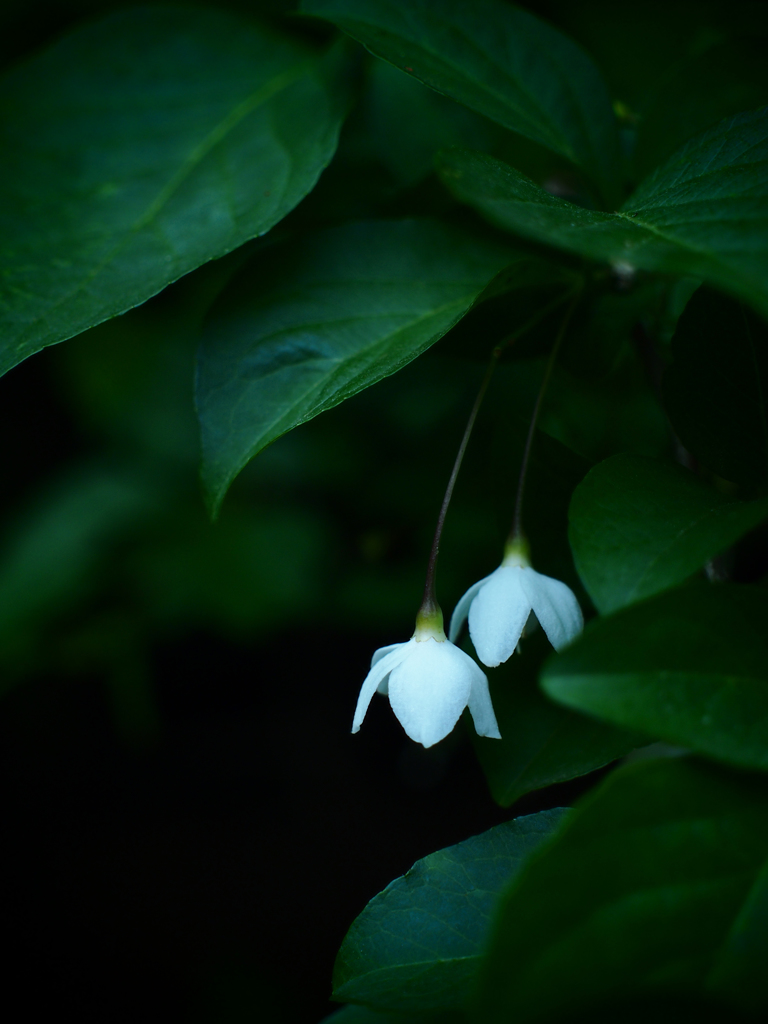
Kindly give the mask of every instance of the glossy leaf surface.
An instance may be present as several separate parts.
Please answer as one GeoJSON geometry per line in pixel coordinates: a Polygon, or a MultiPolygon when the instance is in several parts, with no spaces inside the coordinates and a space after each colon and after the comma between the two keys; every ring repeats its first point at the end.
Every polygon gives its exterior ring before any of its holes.
{"type": "Polygon", "coordinates": [[[768,499],[745,502],[726,497],[679,465],[623,454],[612,457],[592,469],[574,492],[569,514],[571,544],[578,572],[596,608],[604,615],[676,585],[704,567],[707,561],[733,544],[742,535],[768,517],[768,499]]]}
{"type": "Polygon", "coordinates": [[[530,282],[530,259],[512,250],[431,221],[358,222],[332,228],[257,256],[240,271],[213,309],[206,325],[198,362],[197,405],[202,428],[203,478],[212,508],[217,508],[233,478],[255,454],[287,431],[401,368],[437,340],[463,315],[488,282],[507,264],[516,263],[520,283],[530,282]]]}
{"type": "Polygon", "coordinates": [[[406,4],[391,0],[304,0],[302,10],[331,20],[374,53],[428,85],[498,123],[537,142],[583,168],[599,186],[609,204],[617,202],[620,155],[615,119],[606,87],[592,60],[572,40],[526,11],[495,0],[475,0],[470,4],[457,0],[412,0],[406,4]]]}
{"type": "Polygon", "coordinates": [[[442,179],[458,198],[472,205],[494,223],[521,235],[595,259],[632,268],[699,277],[753,304],[766,315],[768,311],[768,116],[765,109],[728,118],[683,146],[669,161],[643,182],[619,213],[607,213],[586,209],[550,194],[509,166],[484,154],[451,149],[440,156],[442,179]]]}
{"type": "Polygon", "coordinates": [[[71,33],[35,58],[11,70],[0,83],[0,139],[6,156],[0,177],[0,266],[2,270],[0,373],[33,353],[139,304],[182,275],[271,228],[310,191],[333,154],[347,101],[337,83],[340,54],[321,59],[303,45],[236,16],[203,8],[145,7],[120,11],[71,33]]]}
{"type": "Polygon", "coordinates": [[[361,1003],[373,1009],[413,1011],[461,1008],[466,998],[489,927],[496,899],[530,853],[557,831],[565,813],[558,808],[513,820],[459,844],[429,855],[375,897],[352,925],[339,952],[334,973],[334,999],[361,1003]]]}
{"type": "Polygon", "coordinates": [[[768,592],[762,588],[727,584],[699,584],[672,590],[590,624],[581,638],[546,664],[541,682],[548,695],[569,707],[732,764],[768,770],[768,592]]]}
{"type": "Polygon", "coordinates": [[[509,889],[502,902],[481,980],[480,1007],[483,1021],[538,1020],[558,1011],[576,1014],[586,1004],[619,996],[701,991],[717,961],[723,943],[743,909],[768,854],[768,792],[753,780],[673,758],[636,764],[613,773],[573,814],[554,843],[534,856],[509,889]]]}

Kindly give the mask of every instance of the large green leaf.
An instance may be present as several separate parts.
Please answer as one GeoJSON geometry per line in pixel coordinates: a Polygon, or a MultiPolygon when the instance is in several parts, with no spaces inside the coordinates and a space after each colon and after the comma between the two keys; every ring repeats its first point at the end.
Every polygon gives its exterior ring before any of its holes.
{"type": "Polygon", "coordinates": [[[333,154],[346,102],[337,83],[340,55],[319,59],[304,45],[229,14],[199,7],[144,7],[118,12],[78,30],[27,63],[11,70],[0,84],[0,144],[5,155],[0,180],[0,265],[3,283],[0,304],[0,373],[39,350],[146,300],[182,274],[272,228],[311,189],[333,154]]]}
{"type": "Polygon", "coordinates": [[[510,249],[428,220],[350,223],[262,252],[242,269],[210,313],[198,361],[197,404],[202,428],[203,478],[212,508],[216,511],[231,481],[254,455],[282,434],[404,366],[438,339],[461,317],[491,278],[508,263],[514,263],[506,278],[509,287],[529,285],[539,278],[545,265],[510,249]]]}
{"type": "Polygon", "coordinates": [[[753,768],[768,769],[768,589],[728,584],[700,584],[669,591],[591,624],[580,639],[546,664],[541,681],[546,693],[567,706],[730,763],[753,768]]]}
{"type": "Polygon", "coordinates": [[[699,277],[753,304],[768,316],[768,112],[764,109],[731,117],[687,143],[662,167],[649,177],[618,213],[607,213],[585,209],[550,194],[509,166],[487,155],[463,150],[448,150],[439,157],[443,179],[458,198],[472,205],[494,223],[509,230],[591,258],[621,266],[625,272],[633,268],[699,277]]]}
{"type": "Polygon", "coordinates": [[[768,856],[768,792],[751,778],[677,760],[640,763],[617,771],[569,817],[557,839],[532,857],[503,897],[480,980],[480,1019],[491,1022],[540,1020],[568,1010],[567,1019],[583,1019],[578,1012],[589,1003],[620,997],[701,991],[718,961],[721,948],[749,900],[752,887],[768,856]]]}
{"type": "Polygon", "coordinates": [[[515,819],[449,848],[430,854],[374,898],[354,922],[339,952],[334,972],[334,1000],[357,1002],[378,1010],[420,1011],[461,1008],[466,998],[484,945],[496,899],[530,853],[557,831],[565,812],[559,808],[515,819]]]}
{"type": "Polygon", "coordinates": [[[673,362],[667,369],[664,380],[664,401],[674,427],[684,445],[711,470],[720,476],[753,487],[768,482],[768,325],[739,303],[706,288],[700,288],[690,300],[679,320],[673,339],[673,362]]]}
{"type": "Polygon", "coordinates": [[[617,205],[619,192],[619,145],[615,119],[606,87],[591,59],[570,39],[526,11],[496,0],[343,0],[303,0],[303,11],[327,18],[379,56],[437,90],[505,126],[541,144],[583,168],[599,186],[608,205],[617,205]]]}
{"type": "Polygon", "coordinates": [[[578,573],[596,608],[604,615],[683,582],[748,531],[768,517],[768,498],[750,502],[735,501],[721,494],[678,465],[624,454],[606,460],[591,470],[574,492],[570,510],[570,540],[578,573]]]}
{"type": "Polygon", "coordinates": [[[486,669],[491,685],[492,698],[502,740],[483,740],[471,732],[478,757],[495,800],[503,806],[509,806],[526,793],[584,775],[620,757],[644,742],[642,737],[600,722],[557,705],[543,696],[538,686],[538,672],[543,658],[551,648],[541,631],[522,641],[521,652],[497,669],[486,669]]]}

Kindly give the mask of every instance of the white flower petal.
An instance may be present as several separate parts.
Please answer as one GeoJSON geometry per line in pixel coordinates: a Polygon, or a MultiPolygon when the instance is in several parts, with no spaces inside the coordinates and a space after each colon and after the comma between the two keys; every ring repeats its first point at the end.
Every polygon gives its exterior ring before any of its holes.
{"type": "Polygon", "coordinates": [[[404,661],[392,670],[389,682],[389,697],[394,713],[410,738],[428,747],[440,741],[452,731],[469,699],[472,679],[467,663],[472,660],[450,642],[428,639],[414,644],[404,661]]]}
{"type": "Polygon", "coordinates": [[[482,579],[469,588],[459,601],[454,609],[450,622],[449,633],[449,639],[454,644],[467,618],[471,604],[476,595],[490,577],[489,576],[482,579]]]}
{"type": "Polygon", "coordinates": [[[353,720],[352,733],[357,733],[363,721],[371,700],[376,690],[382,686],[390,672],[408,656],[408,648],[416,642],[411,640],[406,642],[392,645],[388,648],[379,649],[374,655],[375,662],[365,679],[362,685],[358,699],[353,720]],[[377,660],[376,657],[383,650],[388,652],[377,660]]]}
{"type": "Polygon", "coordinates": [[[474,669],[468,705],[476,731],[480,736],[501,739],[500,733],[491,700],[487,678],[480,668],[473,661],[472,664],[474,669]]]}
{"type": "Polygon", "coordinates": [[[377,649],[374,653],[371,660],[371,669],[382,658],[403,645],[402,643],[397,643],[377,649]]]}
{"type": "MultiPolygon", "coordinates": [[[[403,644],[393,644],[377,649],[372,656],[371,669],[384,657],[403,644]]],[[[382,679],[377,688],[377,692],[383,695],[388,695],[388,673],[382,679]]]]}
{"type": "Polygon", "coordinates": [[[523,586],[529,598],[533,611],[555,650],[560,650],[579,634],[583,628],[583,616],[576,597],[567,585],[560,581],[541,574],[532,569],[525,569],[523,579],[523,586]]]}
{"type": "Polygon", "coordinates": [[[494,667],[507,660],[515,650],[531,609],[531,603],[521,584],[522,574],[528,570],[515,566],[502,566],[489,577],[471,605],[469,612],[469,628],[471,637],[480,660],[489,667],[494,667]]]}

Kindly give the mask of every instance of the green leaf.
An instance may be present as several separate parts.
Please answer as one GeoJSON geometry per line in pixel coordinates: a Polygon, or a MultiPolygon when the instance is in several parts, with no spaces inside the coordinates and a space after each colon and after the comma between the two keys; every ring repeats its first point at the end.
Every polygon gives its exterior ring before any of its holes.
{"type": "Polygon", "coordinates": [[[546,693],[567,706],[735,765],[768,770],[768,592],[762,588],[727,584],[701,584],[670,591],[592,623],[579,640],[547,663],[541,681],[546,693]]]}
{"type": "Polygon", "coordinates": [[[679,319],[672,343],[673,360],[664,377],[664,401],[672,423],[683,444],[714,473],[726,479],[753,486],[768,483],[768,325],[739,303],[702,287],[693,296],[679,319]]]}
{"type": "Polygon", "coordinates": [[[12,69],[0,83],[0,141],[5,157],[0,184],[0,269],[2,275],[0,373],[36,351],[139,304],[188,271],[270,229],[310,191],[333,154],[346,104],[339,85],[340,53],[319,59],[302,44],[229,14],[204,8],[144,7],[114,13],[67,36],[24,65],[12,69]]]}
{"type": "Polygon", "coordinates": [[[320,1024],[464,1024],[466,1017],[461,1013],[454,1011],[444,1011],[417,1013],[377,1012],[361,1006],[349,1005],[343,1007],[324,1019],[320,1024]]]}
{"type": "Polygon", "coordinates": [[[626,766],[611,775],[598,790],[584,800],[553,842],[533,856],[511,885],[501,903],[480,980],[479,1011],[483,1022],[540,1020],[567,1010],[569,1020],[588,1004],[622,996],[696,992],[704,985],[768,855],[768,793],[752,779],[674,758],[626,766]]]}
{"type": "Polygon", "coordinates": [[[398,0],[304,0],[302,10],[331,20],[374,53],[438,91],[510,129],[533,140],[584,169],[598,185],[609,205],[617,204],[620,156],[617,129],[607,89],[594,63],[573,41],[527,12],[496,0],[398,0]]]}
{"type": "Polygon", "coordinates": [[[565,811],[556,809],[512,820],[471,839],[427,856],[373,899],[354,922],[339,951],[334,972],[334,1000],[359,1002],[373,1009],[411,1011],[458,1009],[464,1003],[487,935],[491,914],[500,892],[520,868],[525,858],[558,829],[565,811]]]}
{"type": "Polygon", "coordinates": [[[721,494],[679,465],[623,454],[612,457],[592,469],[574,492],[569,514],[571,547],[579,575],[596,608],[604,615],[679,584],[699,570],[710,560],[768,517],[768,498],[750,502],[735,501],[721,494]]]}
{"type": "Polygon", "coordinates": [[[41,638],[44,626],[89,594],[95,581],[105,569],[100,558],[109,542],[129,532],[152,515],[160,498],[151,484],[130,472],[106,469],[102,466],[84,466],[77,468],[44,492],[36,503],[24,510],[24,516],[7,532],[0,557],[0,658],[5,683],[19,667],[25,669],[41,655],[47,656],[51,653],[41,638]]]}
{"type": "Polygon", "coordinates": [[[540,629],[535,635],[522,641],[521,652],[497,669],[485,669],[490,681],[492,698],[502,740],[482,740],[470,729],[476,751],[494,799],[503,806],[509,806],[529,792],[585,775],[624,755],[644,742],[643,737],[604,724],[561,707],[544,697],[536,682],[543,657],[552,649],[540,629]]]}
{"type": "Polygon", "coordinates": [[[202,429],[203,481],[214,513],[235,476],[254,455],[282,434],[401,368],[437,340],[463,315],[491,278],[506,265],[514,261],[522,284],[532,261],[510,249],[428,220],[349,223],[261,253],[242,269],[214,306],[204,332],[198,365],[197,404],[202,429]]]}
{"type": "Polygon", "coordinates": [[[459,199],[474,206],[493,223],[524,236],[601,261],[624,267],[698,277],[753,304],[768,316],[768,113],[764,109],[727,119],[683,146],[666,164],[647,179],[617,214],[588,210],[550,194],[509,166],[484,154],[451,149],[438,157],[443,180],[459,199]]]}

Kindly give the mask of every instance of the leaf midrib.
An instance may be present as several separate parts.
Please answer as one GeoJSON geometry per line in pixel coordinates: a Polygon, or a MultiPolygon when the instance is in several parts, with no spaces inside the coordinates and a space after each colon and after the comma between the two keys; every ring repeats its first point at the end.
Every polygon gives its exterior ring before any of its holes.
{"type": "Polygon", "coordinates": [[[145,211],[123,234],[122,238],[82,279],[78,284],[29,323],[25,331],[16,338],[17,351],[23,346],[38,325],[43,322],[56,310],[82,291],[108,266],[138,232],[151,224],[183,183],[212,151],[227,137],[242,120],[280,92],[288,88],[302,77],[311,65],[312,59],[306,59],[274,76],[255,91],[235,105],[192,151],[145,211]]]}

